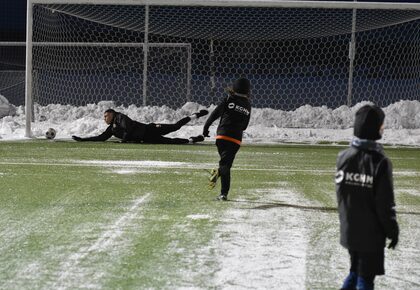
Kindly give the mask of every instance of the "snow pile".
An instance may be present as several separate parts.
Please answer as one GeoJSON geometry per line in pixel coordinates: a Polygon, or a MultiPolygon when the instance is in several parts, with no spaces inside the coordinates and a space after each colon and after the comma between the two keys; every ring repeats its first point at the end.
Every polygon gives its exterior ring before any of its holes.
{"type": "MultiPolygon", "coordinates": [[[[336,109],[331,109],[325,106],[317,107],[313,107],[309,105],[305,105],[293,111],[285,111],[270,109],[253,109],[251,123],[256,124],[262,124],[269,126],[287,128],[303,128],[326,129],[345,129],[353,127],[354,116],[357,110],[364,105],[372,103],[369,102],[361,102],[352,107],[342,106],[336,109]]],[[[384,108],[384,111],[386,115],[385,126],[390,129],[420,129],[420,101],[401,101],[384,108]]]]}
{"type": "MultiPolygon", "coordinates": [[[[354,115],[357,110],[369,102],[361,102],[352,107],[344,106],[334,109],[325,106],[315,107],[308,105],[303,106],[293,111],[285,111],[266,108],[261,109],[253,108],[250,124],[244,136],[244,143],[261,142],[267,143],[288,142],[307,142],[311,143],[348,141],[352,138],[354,115]]],[[[175,110],[166,106],[158,107],[154,106],[138,107],[131,105],[127,107],[117,106],[111,101],[103,101],[96,104],[90,104],[80,107],[65,105],[52,104],[45,106],[35,106],[34,110],[36,122],[32,123],[32,131],[35,137],[43,138],[46,130],[51,127],[57,129],[57,139],[69,139],[72,135],[85,136],[97,135],[103,132],[107,126],[103,120],[103,113],[107,108],[112,108],[127,115],[133,119],[145,123],[172,123],[205,107],[196,103],[187,103],[181,108],[175,110]]],[[[401,101],[383,108],[386,114],[385,123],[386,130],[381,142],[391,144],[420,145],[420,101],[401,101]]],[[[24,138],[25,126],[24,108],[20,106],[15,111],[13,116],[9,115],[0,119],[0,138],[7,140],[24,138]]],[[[169,137],[186,137],[201,134],[203,125],[207,117],[192,121],[178,131],[169,135],[169,137]]],[[[216,121],[210,132],[215,135],[216,121]]],[[[211,111],[216,107],[213,105],[206,109],[211,111]]]]}
{"type": "Polygon", "coordinates": [[[9,102],[4,96],[0,95],[0,118],[4,117],[5,116],[14,115],[16,112],[16,108],[11,104],[9,102]]]}

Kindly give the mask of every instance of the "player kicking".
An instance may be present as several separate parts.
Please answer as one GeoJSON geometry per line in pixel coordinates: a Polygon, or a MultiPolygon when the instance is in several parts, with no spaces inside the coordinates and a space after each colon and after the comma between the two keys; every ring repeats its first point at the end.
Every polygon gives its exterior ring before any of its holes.
{"type": "Polygon", "coordinates": [[[109,109],[104,112],[104,120],[109,126],[103,133],[98,136],[83,138],[76,136],[72,136],[73,139],[77,141],[105,141],[114,136],[121,139],[122,143],[130,142],[137,143],[166,144],[181,144],[201,142],[205,138],[201,135],[188,138],[190,139],[178,138],[173,138],[163,137],[165,135],[176,131],[193,119],[199,118],[208,114],[208,110],[201,110],[197,113],[193,114],[189,117],[185,117],[174,124],[156,124],[154,123],[146,124],[135,121],[131,119],[127,116],[112,109],[109,109]]]}
{"type": "Polygon", "coordinates": [[[209,128],[216,119],[221,118],[217,129],[216,144],[220,157],[219,168],[212,170],[210,180],[210,188],[214,188],[219,177],[221,178],[221,192],[217,199],[220,200],[227,200],[227,196],[230,188],[230,181],[231,177],[230,172],[233,162],[242,142],[243,132],[247,127],[250,119],[251,107],[249,98],[250,94],[250,81],[244,78],[240,78],[234,82],[233,86],[229,93],[210,115],[205,124],[203,130],[203,135],[209,137],[209,128]]]}
{"type": "Polygon", "coordinates": [[[399,230],[396,216],[392,175],[392,165],[389,159],[385,156],[382,146],[374,141],[381,139],[383,131],[384,113],[378,106],[365,105],[356,112],[354,127],[354,138],[350,147],[339,154],[337,161],[336,188],[340,222],[340,244],[348,249],[350,257],[350,272],[342,286],[342,290],[373,290],[375,275],[384,275],[384,248],[387,237],[391,240],[388,248],[394,249],[398,242],[399,230]]]}

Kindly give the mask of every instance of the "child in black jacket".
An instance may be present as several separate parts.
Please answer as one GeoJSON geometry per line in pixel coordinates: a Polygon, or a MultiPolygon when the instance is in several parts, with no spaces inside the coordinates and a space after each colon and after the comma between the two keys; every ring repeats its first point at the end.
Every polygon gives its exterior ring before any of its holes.
{"type": "Polygon", "coordinates": [[[216,143],[220,157],[219,168],[213,170],[210,179],[210,187],[214,188],[219,175],[221,179],[221,192],[217,200],[227,200],[227,196],[230,188],[230,170],[236,155],[241,145],[243,132],[247,127],[249,123],[251,111],[251,107],[249,99],[250,87],[249,79],[241,78],[234,82],[232,89],[219,105],[215,109],[209,117],[204,126],[203,131],[203,135],[208,137],[209,132],[209,128],[216,119],[221,118],[217,130],[216,143]]]}
{"type": "Polygon", "coordinates": [[[392,172],[392,165],[389,159],[385,156],[382,146],[374,141],[381,139],[383,131],[384,113],[379,107],[371,105],[365,105],[356,112],[354,127],[354,138],[349,148],[339,153],[337,161],[336,187],[340,224],[340,242],[342,246],[348,249],[350,257],[350,273],[345,280],[341,289],[346,290],[367,290],[374,289],[374,283],[375,275],[384,275],[384,248],[387,237],[391,240],[388,248],[394,249],[398,242],[399,229],[396,217],[392,172]]]}

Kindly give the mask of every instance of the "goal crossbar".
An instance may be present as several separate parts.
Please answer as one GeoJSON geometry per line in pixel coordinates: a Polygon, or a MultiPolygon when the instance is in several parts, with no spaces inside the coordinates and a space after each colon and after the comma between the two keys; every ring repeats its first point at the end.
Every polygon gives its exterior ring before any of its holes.
{"type": "MultiPolygon", "coordinates": [[[[44,46],[65,47],[143,47],[146,43],[136,43],[114,42],[33,42],[32,45],[35,46],[44,46]]],[[[148,47],[182,47],[191,48],[191,44],[187,43],[147,43],[148,47]]]]}
{"type": "MultiPolygon", "coordinates": [[[[401,10],[420,10],[420,3],[400,3],[396,2],[392,3],[388,2],[363,2],[345,1],[341,2],[337,1],[293,1],[271,0],[195,0],[119,0],[117,5],[138,5],[161,6],[192,6],[225,7],[245,7],[298,8],[314,8],[337,9],[378,9],[401,10]]],[[[115,0],[69,0],[65,1],[59,0],[29,0],[27,1],[33,4],[75,4],[98,5],[115,5],[115,0]]]]}

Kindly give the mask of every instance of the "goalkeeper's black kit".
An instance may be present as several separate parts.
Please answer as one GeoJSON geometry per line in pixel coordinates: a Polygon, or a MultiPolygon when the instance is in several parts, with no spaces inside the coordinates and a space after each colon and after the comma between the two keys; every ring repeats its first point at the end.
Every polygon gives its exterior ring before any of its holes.
{"type": "Polygon", "coordinates": [[[233,162],[242,142],[243,132],[247,127],[250,121],[251,107],[249,99],[246,95],[235,93],[230,93],[215,109],[209,117],[205,124],[203,131],[208,132],[209,127],[216,119],[221,118],[217,130],[216,143],[220,157],[219,166],[219,174],[221,178],[221,194],[227,196],[230,186],[230,172],[233,162]]]}
{"type": "Polygon", "coordinates": [[[127,116],[119,112],[115,112],[113,121],[103,133],[97,136],[84,138],[80,141],[105,141],[114,136],[123,140],[121,142],[126,142],[162,144],[182,144],[189,143],[189,139],[177,138],[171,138],[163,137],[163,135],[179,130],[184,125],[190,121],[191,117],[186,117],[174,124],[156,124],[154,123],[146,124],[135,121],[131,119],[127,116]]]}
{"type": "Polygon", "coordinates": [[[362,140],[357,138],[352,141],[351,147],[339,153],[337,160],[336,189],[340,223],[340,244],[348,249],[353,261],[361,253],[372,253],[367,255],[370,265],[365,270],[365,276],[384,275],[384,267],[383,263],[386,238],[398,239],[399,230],[396,218],[391,161],[385,156],[381,145],[371,140],[362,140]]]}

